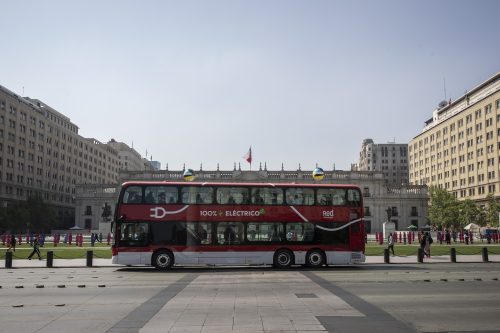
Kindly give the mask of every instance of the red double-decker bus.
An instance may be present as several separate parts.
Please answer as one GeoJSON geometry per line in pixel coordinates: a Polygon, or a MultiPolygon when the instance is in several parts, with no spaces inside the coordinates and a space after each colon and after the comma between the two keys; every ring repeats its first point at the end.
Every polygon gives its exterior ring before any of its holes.
{"type": "Polygon", "coordinates": [[[359,188],[355,185],[243,183],[152,182],[126,182],[122,186],[115,212],[113,255],[113,263],[128,265],[152,265],[159,269],[168,269],[174,265],[204,264],[215,265],[273,265],[282,269],[296,264],[314,267],[325,265],[361,263],[365,260],[364,252],[365,240],[362,196],[359,188]]]}

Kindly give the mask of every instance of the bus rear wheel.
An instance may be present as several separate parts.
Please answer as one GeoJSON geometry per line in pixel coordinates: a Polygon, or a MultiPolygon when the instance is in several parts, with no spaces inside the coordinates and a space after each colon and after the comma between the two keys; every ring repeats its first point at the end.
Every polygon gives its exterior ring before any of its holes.
{"type": "Polygon", "coordinates": [[[323,266],[325,263],[325,257],[324,252],[318,249],[313,249],[308,252],[306,256],[306,266],[312,268],[317,268],[323,266]]]}
{"type": "Polygon", "coordinates": [[[280,249],[275,253],[274,258],[273,266],[279,268],[286,268],[290,267],[293,263],[294,259],[292,252],[286,249],[280,249]]]}
{"type": "Polygon", "coordinates": [[[153,255],[153,261],[152,259],[153,266],[160,270],[166,270],[172,267],[174,263],[174,257],[171,251],[165,250],[160,250],[153,255]]]}

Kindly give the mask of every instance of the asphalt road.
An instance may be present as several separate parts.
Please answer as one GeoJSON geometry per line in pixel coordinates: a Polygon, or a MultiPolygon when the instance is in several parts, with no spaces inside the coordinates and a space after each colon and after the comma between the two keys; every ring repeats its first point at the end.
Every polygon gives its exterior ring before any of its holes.
{"type": "Polygon", "coordinates": [[[371,264],[310,270],[299,268],[283,271],[266,267],[178,268],[166,273],[139,267],[59,268],[32,268],[0,269],[0,332],[271,332],[381,332],[500,332],[500,263],[402,264],[395,265],[371,264]]]}

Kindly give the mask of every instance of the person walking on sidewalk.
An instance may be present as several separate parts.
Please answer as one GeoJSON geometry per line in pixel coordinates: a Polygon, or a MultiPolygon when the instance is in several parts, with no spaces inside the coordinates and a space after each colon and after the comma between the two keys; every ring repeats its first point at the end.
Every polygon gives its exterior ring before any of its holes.
{"type": "Polygon", "coordinates": [[[392,233],[390,233],[388,239],[388,248],[392,253],[393,256],[395,256],[394,249],[394,237],[392,233]]]}
{"type": "Polygon", "coordinates": [[[39,248],[39,239],[37,238],[36,237],[33,241],[33,250],[31,254],[29,255],[28,259],[31,260],[32,256],[36,253],[38,256],[39,260],[42,260],[41,255],[39,248]]]}
{"type": "Polygon", "coordinates": [[[9,249],[8,247],[7,251],[11,251],[12,249],[12,252],[15,252],[16,246],[17,241],[14,235],[11,235],[11,237],[9,241],[9,249]]]}
{"type": "Polygon", "coordinates": [[[430,249],[431,245],[433,242],[433,240],[429,232],[426,232],[422,239],[421,245],[422,249],[423,247],[424,255],[429,258],[431,257],[430,249]]]}

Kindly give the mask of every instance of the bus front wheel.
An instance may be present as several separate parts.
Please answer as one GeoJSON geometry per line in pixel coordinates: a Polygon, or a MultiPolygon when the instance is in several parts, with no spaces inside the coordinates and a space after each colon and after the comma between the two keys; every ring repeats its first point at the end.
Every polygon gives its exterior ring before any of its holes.
{"type": "Polygon", "coordinates": [[[156,252],[153,257],[153,266],[160,270],[166,270],[172,267],[174,263],[174,257],[171,251],[165,250],[161,250],[157,252],[156,252]]]}
{"type": "Polygon", "coordinates": [[[325,257],[324,252],[318,249],[313,249],[308,252],[306,256],[306,266],[312,268],[317,268],[323,266],[325,263],[325,257]]]}
{"type": "Polygon", "coordinates": [[[281,268],[286,268],[290,267],[293,263],[294,260],[292,252],[286,249],[281,249],[276,252],[274,256],[274,264],[273,262],[274,267],[281,268]]]}

